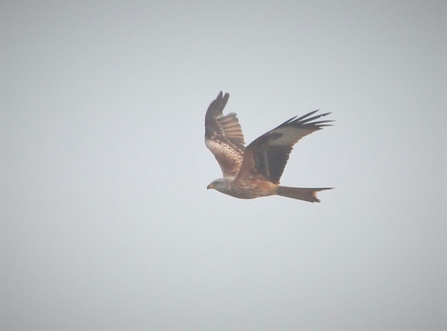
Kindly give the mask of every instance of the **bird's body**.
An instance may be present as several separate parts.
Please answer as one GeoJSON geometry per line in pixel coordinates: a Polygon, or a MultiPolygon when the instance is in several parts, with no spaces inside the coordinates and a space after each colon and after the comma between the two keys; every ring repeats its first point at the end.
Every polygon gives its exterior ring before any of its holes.
{"type": "Polygon", "coordinates": [[[328,115],[328,113],[312,116],[316,111],[311,112],[299,118],[294,117],[256,139],[245,148],[244,136],[235,113],[223,116],[222,112],[229,98],[228,92],[224,96],[221,91],[217,98],[212,102],[207,111],[205,119],[205,139],[206,145],[214,155],[220,166],[224,177],[217,179],[208,185],[208,189],[215,189],[222,193],[241,199],[250,199],[273,195],[279,195],[311,202],[320,202],[316,197],[316,192],[331,189],[327,187],[323,188],[302,188],[288,187],[279,185],[279,181],[289,157],[294,144],[303,137],[326,126],[330,125],[328,120],[314,121],[318,118],[328,115]]]}
{"type": "Polygon", "coordinates": [[[277,185],[265,180],[259,180],[253,176],[249,177],[242,181],[231,178],[220,178],[213,181],[208,187],[215,189],[223,193],[237,198],[244,199],[252,199],[264,196],[275,195],[277,191],[277,185]]]}

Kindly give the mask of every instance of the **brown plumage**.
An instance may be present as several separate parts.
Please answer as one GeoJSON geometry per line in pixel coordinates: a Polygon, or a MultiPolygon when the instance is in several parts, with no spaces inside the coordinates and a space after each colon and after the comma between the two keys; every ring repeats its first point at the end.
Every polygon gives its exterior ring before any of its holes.
{"type": "Polygon", "coordinates": [[[256,139],[246,147],[241,127],[235,113],[223,116],[223,110],[229,98],[229,94],[220,92],[216,99],[210,104],[205,117],[205,141],[206,145],[214,155],[220,166],[224,177],[217,179],[208,185],[208,189],[215,189],[223,193],[237,198],[248,199],[273,195],[278,195],[310,202],[320,202],[315,193],[319,191],[332,189],[328,187],[320,188],[302,188],[288,187],[279,185],[281,177],[293,147],[301,138],[330,124],[330,120],[316,120],[329,114],[329,113],[320,114],[313,116],[317,110],[300,117],[294,117],[256,139]]]}

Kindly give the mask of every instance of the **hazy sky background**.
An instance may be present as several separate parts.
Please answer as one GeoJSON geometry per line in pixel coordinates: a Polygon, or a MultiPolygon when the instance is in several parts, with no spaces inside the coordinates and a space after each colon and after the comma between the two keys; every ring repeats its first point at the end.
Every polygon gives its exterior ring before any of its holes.
{"type": "Polygon", "coordinates": [[[445,330],[447,326],[446,181],[446,3],[442,1],[183,1],[1,1],[1,31],[1,326],[1,330],[445,330]],[[231,95],[226,111],[236,111],[248,142],[293,116],[320,109],[336,121],[335,125],[304,138],[294,149],[282,179],[283,185],[307,187],[332,186],[337,189],[320,193],[320,205],[279,197],[244,201],[206,190],[207,183],[221,176],[220,169],[203,142],[205,110],[221,89],[231,95]]]}

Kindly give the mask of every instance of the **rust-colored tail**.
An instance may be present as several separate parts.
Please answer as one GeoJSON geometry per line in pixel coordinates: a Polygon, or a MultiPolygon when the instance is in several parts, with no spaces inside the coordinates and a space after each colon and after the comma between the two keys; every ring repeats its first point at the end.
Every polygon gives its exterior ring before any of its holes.
{"type": "Polygon", "coordinates": [[[277,189],[277,195],[310,202],[314,203],[315,202],[320,202],[320,200],[316,197],[316,193],[320,191],[332,189],[332,188],[325,187],[327,188],[301,188],[282,186],[278,186],[277,189]]]}

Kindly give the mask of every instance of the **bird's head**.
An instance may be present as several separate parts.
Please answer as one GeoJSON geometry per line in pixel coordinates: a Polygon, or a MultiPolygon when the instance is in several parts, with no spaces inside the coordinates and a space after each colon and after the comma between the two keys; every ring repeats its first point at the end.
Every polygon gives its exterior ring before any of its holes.
{"type": "Polygon", "coordinates": [[[218,191],[223,193],[227,193],[230,189],[229,180],[228,178],[219,178],[210,183],[207,187],[207,189],[214,189],[218,191]]]}

